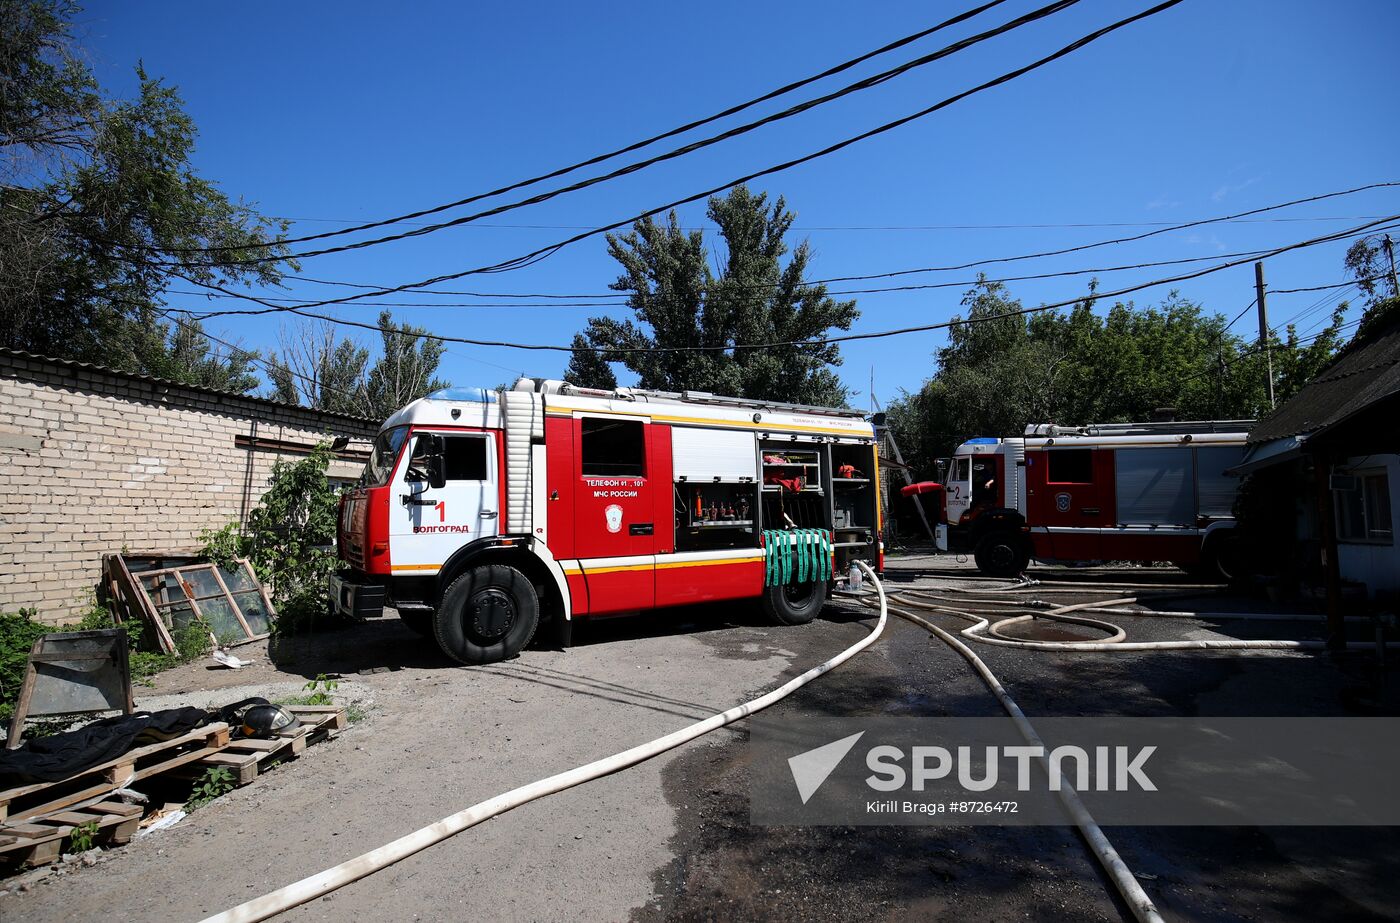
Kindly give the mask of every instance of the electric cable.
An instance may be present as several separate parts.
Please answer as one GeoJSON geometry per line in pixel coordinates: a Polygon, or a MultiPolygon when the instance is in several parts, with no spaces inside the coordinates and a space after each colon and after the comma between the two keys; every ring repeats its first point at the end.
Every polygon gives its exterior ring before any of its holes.
{"type": "MultiPolygon", "coordinates": [[[[829,155],[861,141],[887,132],[947,107],[961,100],[1008,82],[1075,52],[1109,34],[1178,5],[1183,0],[1165,0],[1155,6],[1101,28],[1044,57],[943,100],[929,107],[866,131],[821,149],[779,164],[767,167],[614,223],[593,229],[502,262],[446,274],[389,288],[322,301],[320,307],[419,288],[472,275],[514,271],[535,264],[571,244],[627,226],[645,217],[702,199],[748,181],[787,170],[798,165],[829,155]]],[[[254,301],[253,296],[242,296],[254,301]]]]}
{"type": "MultiPolygon", "coordinates": [[[[265,247],[308,242],[353,233],[404,222],[497,196],[564,175],[640,149],[722,119],[852,68],[868,60],[898,49],[942,30],[961,23],[1006,1],[992,0],[928,28],[904,37],[813,75],[788,84],[708,116],[684,124],[609,152],[483,193],[413,212],[324,233],[291,238],[255,245],[265,247]]],[[[254,248],[212,247],[208,248],[187,248],[173,252],[210,252],[254,248]]],[[[286,220],[335,220],[295,218],[286,220]]]]}
{"type": "MultiPolygon", "coordinates": [[[[581,347],[576,349],[610,355],[640,352],[709,352],[748,349],[768,349],[785,346],[814,346],[858,340],[878,339],[949,328],[958,325],[985,322],[1080,304],[1087,296],[1080,296],[1069,300],[1009,311],[977,318],[966,318],[888,330],[845,334],[805,340],[731,344],[715,346],[581,347]]],[[[1118,297],[1148,288],[1194,279],[1240,265],[1254,259],[1250,258],[1224,262],[1212,267],[1092,295],[1095,300],[1118,297]]],[[[574,352],[576,347],[548,344],[530,344],[448,336],[423,332],[413,336],[439,341],[537,351],[574,352]]],[[[1368,228],[1400,220],[1400,213],[1360,227],[1279,247],[1261,254],[1268,257],[1333,241],[1368,228]]],[[[273,311],[263,313],[290,313],[351,327],[378,330],[376,325],[316,313],[302,308],[263,303],[273,311]]],[[[196,285],[237,295],[221,287],[179,276],[196,285]]],[[[238,296],[257,302],[251,296],[238,296]]]]}
{"type": "MultiPolygon", "coordinates": [[[[1056,0],[1048,5],[995,28],[948,45],[937,51],[851,84],[843,88],[720,133],[586,179],[467,215],[409,230],[366,240],[289,254],[271,254],[228,261],[236,266],[306,259],[329,254],[352,251],[421,236],[545,202],[562,195],[578,191],[642,171],[660,163],[676,159],[745,134],[852,94],[879,85],[916,68],[928,65],[972,46],[1062,11],[1081,0],[1056,0]]],[[[163,253],[210,252],[205,248],[161,248],[163,253]]],[[[206,263],[173,262],[166,265],[182,268],[195,268],[206,263]]],[[[220,247],[217,252],[238,251],[238,247],[220,247]]]]}
{"type": "MultiPolygon", "coordinates": [[[[1383,182],[1315,195],[1253,209],[1229,215],[1195,220],[1127,237],[1113,238],[1056,250],[1036,252],[1006,257],[988,258],[950,266],[923,267],[868,274],[838,276],[808,281],[806,285],[816,285],[891,278],[924,273],[957,271],[1004,263],[1044,258],[1134,242],[1163,234],[1226,221],[1243,216],[1279,210],[1341,196],[1346,196],[1376,189],[1400,186],[1400,182],[1383,182]]],[[[306,307],[330,306],[404,291],[424,289],[428,286],[482,272],[495,271],[491,266],[397,286],[382,286],[303,277],[292,277],[305,281],[327,285],[337,285],[365,290],[363,294],[311,302],[306,307]]],[[[234,292],[219,286],[203,286],[213,288],[233,297],[270,307],[274,306],[256,296],[234,292]]],[[[1337,239],[1374,232],[1374,224],[1359,225],[1364,231],[1349,231],[1338,235],[1337,239]]],[[[481,293],[436,290],[425,293],[451,295],[486,295],[481,293]]],[[[769,289],[777,287],[782,283],[760,283],[744,288],[769,289]]],[[[1269,255],[1271,251],[1264,250],[1237,254],[1258,256],[1269,255]]],[[[627,295],[599,295],[569,296],[572,297],[631,297],[627,295]]],[[[629,222],[623,222],[601,230],[609,231],[629,222]]],[[[537,251],[521,259],[541,253],[537,251]]],[[[541,295],[532,297],[557,297],[541,295]]]]}
{"type": "MultiPolygon", "coordinates": [[[[936,283],[827,291],[826,296],[893,293],[967,287],[988,284],[1070,277],[1203,262],[1225,258],[1258,256],[1269,251],[1256,250],[1113,266],[1087,268],[1037,274],[936,283]]],[[[578,298],[618,297],[629,300],[612,302],[572,302],[565,300],[542,302],[521,301],[506,303],[476,302],[403,302],[359,301],[350,306],[429,308],[516,307],[540,308],[549,307],[585,307],[630,308],[629,301],[635,297],[647,302],[664,301],[682,297],[663,292],[609,296],[597,295],[513,295],[457,292],[452,294],[482,297],[518,298],[535,297],[565,299],[578,298]]],[[[211,291],[167,290],[167,294],[185,295],[204,298],[243,299],[243,295],[211,291]]],[[[266,309],[239,309],[201,313],[200,318],[267,314],[273,312],[266,309]]],[[[303,299],[262,295],[262,299],[269,302],[309,305],[319,303],[316,299],[303,299]]],[[[771,288],[773,284],[732,287],[742,290],[752,288],[771,288]]],[[[446,292],[420,292],[417,294],[450,294],[446,292]]],[[[823,284],[818,280],[805,284],[813,286],[823,284]]]]}

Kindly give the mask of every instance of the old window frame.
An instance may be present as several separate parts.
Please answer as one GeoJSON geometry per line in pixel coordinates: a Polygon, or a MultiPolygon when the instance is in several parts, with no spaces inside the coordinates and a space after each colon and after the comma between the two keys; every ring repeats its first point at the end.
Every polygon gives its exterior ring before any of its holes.
{"type": "Polygon", "coordinates": [[[236,559],[227,570],[231,573],[241,573],[247,586],[237,590],[230,589],[222,568],[213,562],[179,555],[112,555],[109,564],[110,576],[117,594],[138,607],[140,615],[155,628],[159,645],[167,654],[176,652],[172,631],[174,627],[173,611],[187,605],[194,618],[214,629],[199,605],[221,601],[228,607],[243,635],[218,638],[220,644],[237,645],[269,637],[276,613],[266,589],[259,580],[248,559],[236,559]],[[238,598],[256,592],[268,624],[267,631],[254,631],[238,598]],[[138,561],[156,559],[183,560],[181,564],[145,569],[131,569],[128,557],[138,561]],[[190,579],[197,574],[208,574],[217,588],[218,592],[196,592],[196,586],[190,579]],[[154,593],[150,581],[174,576],[173,588],[168,580],[154,593]]]}

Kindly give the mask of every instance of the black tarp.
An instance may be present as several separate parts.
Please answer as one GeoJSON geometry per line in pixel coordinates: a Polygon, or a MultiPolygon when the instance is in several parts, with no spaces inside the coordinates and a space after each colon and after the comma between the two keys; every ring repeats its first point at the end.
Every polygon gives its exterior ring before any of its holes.
{"type": "Polygon", "coordinates": [[[15,750],[0,750],[0,788],[43,782],[57,782],[119,757],[134,748],[176,738],[210,721],[210,715],[202,708],[184,707],[98,720],[80,728],[50,736],[26,740],[15,750]]]}

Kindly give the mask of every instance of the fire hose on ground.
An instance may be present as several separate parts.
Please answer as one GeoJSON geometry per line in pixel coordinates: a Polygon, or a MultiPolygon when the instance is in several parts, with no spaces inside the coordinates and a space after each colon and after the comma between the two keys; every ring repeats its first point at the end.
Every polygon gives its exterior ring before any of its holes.
{"type": "Polygon", "coordinates": [[[627,768],[675,748],[768,707],[869,647],[881,636],[887,622],[885,593],[873,571],[860,562],[879,594],[879,619],[869,634],[839,654],[764,695],[649,742],[529,784],[481,802],[331,868],[207,918],[205,923],[242,923],[263,920],[328,893],[385,868],[484,821],[525,804],[627,768]]]}
{"type": "MultiPolygon", "coordinates": [[[[953,616],[974,623],[959,633],[965,638],[982,644],[1046,651],[1116,652],[1169,651],[1304,651],[1329,649],[1328,642],[1323,640],[1268,640],[1206,639],[1130,642],[1122,627],[1106,621],[1068,614],[1079,611],[1110,611],[1132,616],[1152,617],[1156,613],[1113,608],[1139,602],[1139,597],[1106,599],[1018,614],[1006,609],[980,615],[974,606],[941,604],[939,596],[913,591],[893,595],[895,601],[912,608],[953,616]],[[1009,637],[1001,633],[1005,627],[1038,619],[1087,627],[1105,632],[1108,636],[1100,640],[1070,641],[1042,641],[1009,637]]],[[[1285,620],[1297,617],[1293,613],[1241,614],[1211,613],[1222,618],[1285,620]]],[[[1337,646],[1349,650],[1374,650],[1378,646],[1373,642],[1352,641],[1337,646]]],[[[1018,606],[1028,610],[1035,601],[1022,601],[1018,606]]],[[[1384,648],[1400,647],[1400,642],[1385,642],[1384,648]]],[[[1181,618],[1192,614],[1175,612],[1168,617],[1181,618]]],[[[980,606],[990,601],[974,600],[980,606]]]]}
{"type": "MultiPolygon", "coordinates": [[[[882,635],[890,611],[920,626],[945,642],[967,660],[1013,720],[1029,745],[1044,745],[1032,725],[987,666],[965,643],[914,613],[890,607],[884,589],[874,572],[863,562],[857,562],[875,587],[880,618],[869,634],[839,654],[760,697],[649,742],[498,795],[331,868],[207,918],[206,923],[241,923],[262,920],[331,892],[392,865],[484,821],[528,803],[643,762],[772,705],[869,647],[882,635]]],[[[1136,919],[1144,923],[1163,923],[1154,905],[1071,787],[1065,785],[1058,794],[1064,807],[1136,919]]],[[[987,620],[969,616],[985,624],[987,620]]],[[[906,603],[917,607],[928,604],[906,603]]]]}

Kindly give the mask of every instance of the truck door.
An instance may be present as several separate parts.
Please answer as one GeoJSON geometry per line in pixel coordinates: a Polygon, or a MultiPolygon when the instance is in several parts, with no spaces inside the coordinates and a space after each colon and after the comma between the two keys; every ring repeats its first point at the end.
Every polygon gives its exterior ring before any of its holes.
{"type": "Polygon", "coordinates": [[[653,425],[645,418],[581,415],[575,418],[575,496],[573,528],[576,554],[587,584],[590,614],[649,608],[655,606],[655,557],[660,539],[669,544],[673,526],[669,516],[658,521],[657,490],[666,489],[665,510],[670,513],[670,487],[669,454],[662,459],[654,444],[653,425]]]}
{"type": "Polygon", "coordinates": [[[945,484],[947,521],[949,525],[956,525],[970,506],[972,491],[969,456],[955,456],[950,460],[947,483],[945,484]]]}
{"type": "Polygon", "coordinates": [[[1105,558],[1101,529],[1112,522],[1113,508],[1112,483],[1112,452],[1072,447],[1051,447],[1041,452],[1028,453],[1028,520],[1034,529],[1045,528],[1051,557],[1062,560],[1099,560],[1105,558]]]}
{"type": "Polygon", "coordinates": [[[435,489],[428,484],[422,457],[423,433],[417,433],[394,475],[390,490],[389,525],[392,573],[402,576],[434,574],[456,549],[472,541],[497,535],[500,527],[500,493],[498,473],[497,433],[443,432],[445,486],[435,489]]]}

